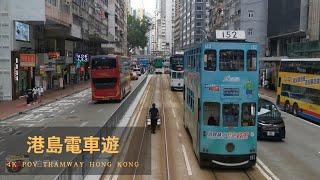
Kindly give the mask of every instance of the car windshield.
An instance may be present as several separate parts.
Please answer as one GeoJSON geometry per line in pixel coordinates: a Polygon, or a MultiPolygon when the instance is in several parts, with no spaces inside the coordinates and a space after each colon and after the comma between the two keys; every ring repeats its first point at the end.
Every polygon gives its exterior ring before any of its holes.
{"type": "Polygon", "coordinates": [[[280,112],[275,104],[269,101],[264,99],[260,99],[259,102],[259,116],[262,117],[281,118],[279,117],[281,117],[281,113],[280,112]]]}

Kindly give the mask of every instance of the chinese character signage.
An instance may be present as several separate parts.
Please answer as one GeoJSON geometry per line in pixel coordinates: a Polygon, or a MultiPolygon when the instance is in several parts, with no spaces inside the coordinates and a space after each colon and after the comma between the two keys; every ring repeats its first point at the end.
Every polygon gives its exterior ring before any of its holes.
{"type": "Polygon", "coordinates": [[[79,64],[77,63],[82,64],[83,64],[87,62],[89,62],[89,54],[77,53],[75,53],[74,58],[75,64],[79,64]]]}
{"type": "Polygon", "coordinates": [[[48,52],[48,55],[49,59],[56,59],[60,58],[60,52],[56,51],[51,51],[53,52],[48,52]]]}
{"type": "Polygon", "coordinates": [[[20,67],[35,67],[36,61],[36,54],[20,54],[20,67]]]}

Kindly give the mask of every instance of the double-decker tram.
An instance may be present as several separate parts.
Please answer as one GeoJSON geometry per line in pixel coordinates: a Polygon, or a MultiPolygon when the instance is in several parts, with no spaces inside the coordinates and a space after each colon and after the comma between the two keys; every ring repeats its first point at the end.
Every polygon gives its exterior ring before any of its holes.
{"type": "Polygon", "coordinates": [[[92,78],[91,82],[92,92],[92,101],[115,100],[121,100],[131,91],[130,78],[130,64],[127,57],[124,57],[116,55],[100,55],[91,57],[91,74],[92,78]]]}
{"type": "Polygon", "coordinates": [[[184,101],[184,125],[191,135],[194,151],[198,160],[200,167],[244,168],[248,168],[256,164],[257,140],[258,84],[258,43],[245,42],[245,31],[216,31],[217,42],[205,42],[185,51],[184,56],[185,78],[184,101]]]}
{"type": "Polygon", "coordinates": [[[183,59],[183,55],[182,55],[177,54],[170,57],[170,82],[171,90],[176,90],[174,89],[183,90],[184,84],[184,79],[183,74],[184,76],[183,59]]]}
{"type": "Polygon", "coordinates": [[[158,74],[163,74],[164,72],[163,64],[164,60],[162,57],[156,57],[154,60],[155,73],[158,74]]]}
{"type": "Polygon", "coordinates": [[[277,103],[284,111],[294,114],[292,115],[300,116],[316,123],[320,123],[320,58],[311,58],[309,59],[282,59],[281,61],[279,75],[277,91],[277,103]]]}

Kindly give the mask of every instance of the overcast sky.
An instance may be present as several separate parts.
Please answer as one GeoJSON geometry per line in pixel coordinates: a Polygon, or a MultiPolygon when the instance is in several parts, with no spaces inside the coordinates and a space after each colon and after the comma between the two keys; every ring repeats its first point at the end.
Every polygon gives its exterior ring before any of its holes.
{"type": "Polygon", "coordinates": [[[134,9],[140,8],[144,8],[148,14],[152,15],[153,17],[156,6],[156,0],[131,0],[131,7],[134,9]]]}

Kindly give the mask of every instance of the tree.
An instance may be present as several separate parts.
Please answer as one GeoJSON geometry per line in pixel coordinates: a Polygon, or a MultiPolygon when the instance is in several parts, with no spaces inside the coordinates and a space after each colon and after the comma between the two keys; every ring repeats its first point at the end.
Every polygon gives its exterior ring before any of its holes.
{"type": "Polygon", "coordinates": [[[128,50],[130,51],[135,48],[143,48],[147,46],[147,33],[149,30],[150,24],[149,20],[145,17],[143,17],[140,21],[140,19],[130,15],[128,17],[128,38],[127,36],[128,42],[128,50]]]}

